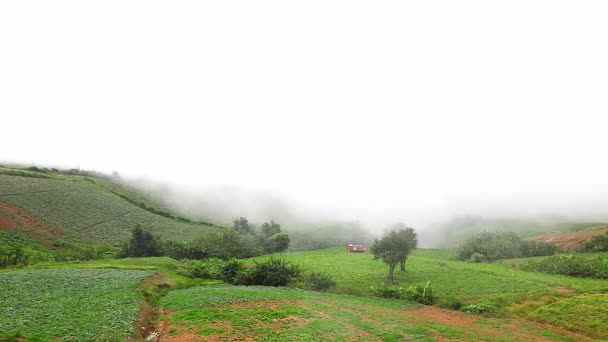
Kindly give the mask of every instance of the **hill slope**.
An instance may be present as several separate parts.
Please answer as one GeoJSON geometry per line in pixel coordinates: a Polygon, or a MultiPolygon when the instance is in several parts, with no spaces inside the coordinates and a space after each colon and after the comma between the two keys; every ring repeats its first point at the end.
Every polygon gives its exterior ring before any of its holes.
{"type": "MultiPolygon", "coordinates": [[[[198,234],[209,229],[218,229],[218,227],[210,224],[191,223],[160,215],[151,210],[147,210],[102,186],[97,184],[94,178],[82,177],[69,177],[51,176],[47,178],[39,177],[26,177],[0,174],[0,211],[4,218],[20,224],[20,217],[27,217],[30,232],[33,225],[49,232],[46,237],[51,239],[60,237],[68,241],[117,246],[129,238],[131,230],[139,225],[162,238],[179,241],[188,241],[198,234]]],[[[36,240],[44,242],[42,238],[26,234],[36,240]]],[[[7,225],[0,225],[0,230],[8,230],[7,225]]]]}

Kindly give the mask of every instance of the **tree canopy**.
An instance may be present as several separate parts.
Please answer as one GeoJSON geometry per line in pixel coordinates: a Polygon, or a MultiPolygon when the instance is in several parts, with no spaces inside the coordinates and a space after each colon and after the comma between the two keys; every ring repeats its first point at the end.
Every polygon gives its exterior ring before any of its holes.
{"type": "Polygon", "coordinates": [[[417,247],[417,235],[412,227],[406,227],[403,223],[399,223],[392,226],[390,230],[384,234],[382,238],[378,239],[379,238],[374,239],[374,243],[371,249],[375,259],[380,259],[389,266],[389,275],[388,277],[391,282],[394,278],[394,270],[398,262],[401,264],[401,270],[405,272],[405,263],[410,252],[417,247]]]}

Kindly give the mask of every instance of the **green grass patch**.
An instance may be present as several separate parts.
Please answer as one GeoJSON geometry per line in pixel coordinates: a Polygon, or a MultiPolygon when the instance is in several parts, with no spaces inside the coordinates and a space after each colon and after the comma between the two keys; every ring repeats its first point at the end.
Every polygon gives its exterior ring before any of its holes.
{"type": "Polygon", "coordinates": [[[593,336],[603,338],[608,338],[608,294],[587,294],[566,299],[541,307],[530,315],[537,320],[561,326],[593,336]]]}

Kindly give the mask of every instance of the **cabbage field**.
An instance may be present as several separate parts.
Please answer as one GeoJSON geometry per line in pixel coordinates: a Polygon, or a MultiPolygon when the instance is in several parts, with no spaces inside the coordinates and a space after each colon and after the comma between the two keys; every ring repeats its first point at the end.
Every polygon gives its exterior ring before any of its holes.
{"type": "Polygon", "coordinates": [[[146,270],[90,269],[41,269],[39,270],[23,270],[0,273],[0,341],[4,338],[23,338],[29,341],[121,341],[133,334],[133,326],[143,300],[141,293],[136,289],[136,285],[156,271],[146,270]]]}
{"type": "Polygon", "coordinates": [[[107,189],[83,178],[67,180],[0,175],[0,200],[12,203],[24,209],[49,226],[52,230],[61,232],[64,238],[73,241],[118,246],[129,238],[132,230],[139,225],[161,237],[179,241],[188,241],[207,229],[218,229],[213,227],[185,222],[181,222],[149,212],[111,192],[107,189]]]}

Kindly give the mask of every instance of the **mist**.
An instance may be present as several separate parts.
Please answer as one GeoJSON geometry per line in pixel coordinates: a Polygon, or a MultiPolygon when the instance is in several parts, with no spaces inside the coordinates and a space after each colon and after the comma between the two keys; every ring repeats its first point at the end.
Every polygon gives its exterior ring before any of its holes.
{"type": "Polygon", "coordinates": [[[401,222],[418,230],[421,247],[445,247],[454,245],[453,237],[462,239],[463,235],[483,230],[502,230],[523,233],[527,230],[550,229],[557,225],[573,225],[584,222],[591,223],[608,222],[608,189],[600,187],[567,187],[547,189],[508,190],[471,194],[446,194],[435,199],[425,198],[419,201],[416,197],[408,198],[407,195],[383,198],[374,196],[374,201],[352,199],[343,203],[328,196],[321,199],[248,186],[211,184],[205,185],[188,185],[138,178],[122,179],[122,181],[160,200],[176,211],[190,218],[210,221],[229,226],[234,218],[242,216],[257,224],[272,220],[280,223],[288,230],[314,224],[336,222],[356,222],[362,225],[371,236],[380,236],[392,223],[401,222]]]}

